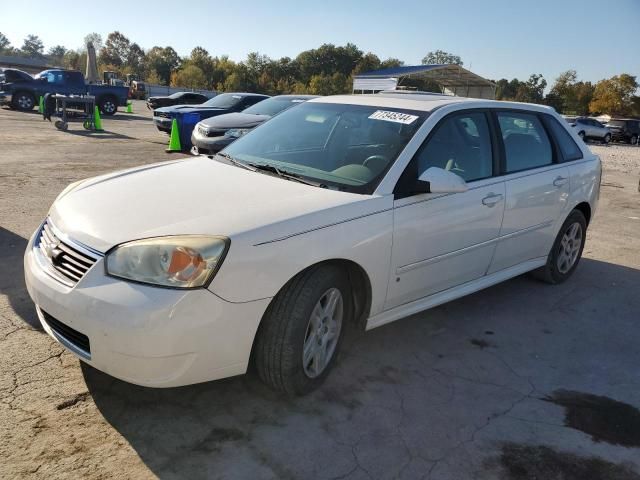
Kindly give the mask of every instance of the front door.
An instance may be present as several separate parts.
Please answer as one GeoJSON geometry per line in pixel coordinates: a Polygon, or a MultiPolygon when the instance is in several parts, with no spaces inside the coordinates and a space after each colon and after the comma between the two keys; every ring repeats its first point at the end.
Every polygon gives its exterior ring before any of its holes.
{"type": "Polygon", "coordinates": [[[505,186],[503,181],[492,175],[497,169],[492,147],[491,133],[487,114],[481,111],[468,111],[450,115],[441,120],[411,161],[398,184],[394,206],[394,232],[392,252],[392,266],[385,309],[389,309],[482,277],[490,265],[501,226],[504,208],[505,186]],[[467,182],[469,190],[464,193],[411,195],[407,187],[426,169],[434,166],[455,172],[467,182]]]}

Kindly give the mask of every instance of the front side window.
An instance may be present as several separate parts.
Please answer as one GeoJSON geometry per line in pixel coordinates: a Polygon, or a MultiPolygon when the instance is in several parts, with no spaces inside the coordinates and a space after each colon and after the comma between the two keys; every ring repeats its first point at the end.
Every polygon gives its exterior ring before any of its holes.
{"type": "Polygon", "coordinates": [[[431,167],[435,167],[454,172],[468,182],[485,178],[491,177],[493,172],[493,159],[490,132],[486,116],[483,112],[474,112],[454,115],[447,117],[436,127],[434,132],[420,149],[414,158],[417,169],[416,179],[426,170],[431,167]]]}
{"type": "Polygon", "coordinates": [[[345,104],[315,103],[306,102],[281,113],[226,148],[225,152],[236,159],[249,164],[274,166],[281,171],[297,175],[332,188],[359,193],[372,193],[382,177],[422,124],[429,112],[345,104]]]}
{"type": "Polygon", "coordinates": [[[515,172],[549,165],[553,163],[552,147],[542,124],[536,115],[522,112],[498,112],[497,116],[505,148],[505,168],[507,173],[515,172]]]}
{"type": "Polygon", "coordinates": [[[556,119],[549,115],[545,115],[545,122],[551,133],[555,139],[562,153],[562,156],[565,161],[570,161],[583,158],[582,152],[571,136],[567,131],[556,119]]]}

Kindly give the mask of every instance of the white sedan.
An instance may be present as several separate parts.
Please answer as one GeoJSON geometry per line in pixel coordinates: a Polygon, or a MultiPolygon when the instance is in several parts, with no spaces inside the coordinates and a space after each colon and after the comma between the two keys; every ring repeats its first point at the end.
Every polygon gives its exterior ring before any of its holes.
{"type": "Polygon", "coordinates": [[[261,378],[272,387],[296,395],[318,387],[335,361],[346,324],[372,329],[530,271],[549,283],[561,283],[574,273],[584,247],[586,230],[597,206],[601,170],[600,161],[561,117],[548,107],[432,95],[386,93],[375,95],[338,96],[315,99],[279,114],[215,156],[167,162],[101,176],[70,185],[57,197],[41,227],[32,235],[25,254],[26,282],[44,329],[61,344],[94,367],[131,383],[155,387],[172,387],[242,374],[253,361],[261,378]]]}

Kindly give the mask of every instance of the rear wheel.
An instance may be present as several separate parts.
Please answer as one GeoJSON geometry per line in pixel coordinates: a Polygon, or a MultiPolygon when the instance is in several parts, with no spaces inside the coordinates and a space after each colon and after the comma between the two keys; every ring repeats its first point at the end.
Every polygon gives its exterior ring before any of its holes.
{"type": "Polygon", "coordinates": [[[610,143],[611,139],[611,135],[610,134],[606,134],[603,139],[603,143],[606,144],[610,143]]]}
{"type": "Polygon", "coordinates": [[[584,141],[586,141],[585,131],[584,133],[584,131],[580,131],[578,134],[580,138],[584,141]]]}
{"type": "Polygon", "coordinates": [[[290,281],[274,299],[266,312],[257,335],[254,358],[258,373],[262,380],[273,388],[294,395],[300,395],[311,391],[319,386],[324,380],[335,362],[345,325],[350,322],[353,316],[350,287],[345,272],[337,266],[323,265],[303,272],[290,281]]]}
{"type": "Polygon", "coordinates": [[[638,143],[638,139],[639,139],[638,135],[635,134],[631,136],[630,140],[630,144],[633,145],[637,145],[638,143]]]}
{"type": "Polygon", "coordinates": [[[18,92],[13,96],[12,101],[12,105],[17,109],[23,111],[30,111],[34,109],[35,103],[35,99],[34,95],[28,92],[18,92]]]}
{"type": "Polygon", "coordinates": [[[581,257],[585,242],[586,236],[586,220],[583,214],[578,210],[573,210],[569,215],[561,227],[548,256],[546,265],[532,272],[535,277],[547,283],[554,284],[562,283],[572,275],[576,268],[581,257]]]}

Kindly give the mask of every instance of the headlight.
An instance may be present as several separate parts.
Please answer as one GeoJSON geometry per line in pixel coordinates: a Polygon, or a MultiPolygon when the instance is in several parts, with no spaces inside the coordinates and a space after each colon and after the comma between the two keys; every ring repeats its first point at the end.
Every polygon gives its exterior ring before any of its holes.
{"type": "Polygon", "coordinates": [[[252,130],[250,129],[231,129],[226,131],[224,135],[225,137],[229,137],[238,138],[243,136],[252,130]]]}
{"type": "Polygon", "coordinates": [[[194,235],[172,236],[153,238],[134,241],[119,245],[107,253],[105,260],[106,274],[133,281],[166,287],[181,288],[194,288],[206,286],[210,282],[223,261],[230,242],[228,238],[194,235]]]}

